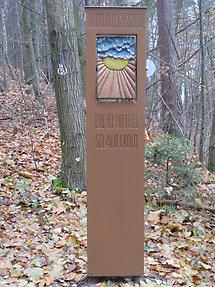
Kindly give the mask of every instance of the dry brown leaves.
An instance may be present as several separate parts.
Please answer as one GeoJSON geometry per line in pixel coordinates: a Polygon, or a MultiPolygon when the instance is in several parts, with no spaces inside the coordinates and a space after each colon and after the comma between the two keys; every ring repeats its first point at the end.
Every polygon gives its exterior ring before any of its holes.
{"type": "MultiPolygon", "coordinates": [[[[34,100],[32,95],[25,92],[29,88],[22,86],[22,93],[14,82],[11,87],[0,96],[1,105],[0,142],[0,157],[1,169],[0,190],[1,210],[0,233],[0,286],[28,287],[39,286],[77,286],[77,284],[85,286],[185,286],[213,286],[215,272],[214,267],[214,222],[211,214],[179,210],[171,211],[160,209],[154,209],[149,206],[146,210],[145,239],[145,277],[136,282],[129,278],[118,279],[83,280],[87,273],[87,193],[75,194],[69,199],[64,196],[68,191],[64,190],[57,195],[50,187],[53,178],[57,175],[60,165],[60,145],[54,99],[45,85],[43,89],[47,105],[47,112],[43,110],[34,100]]],[[[204,191],[205,185],[201,192],[206,196],[204,191]]]]}

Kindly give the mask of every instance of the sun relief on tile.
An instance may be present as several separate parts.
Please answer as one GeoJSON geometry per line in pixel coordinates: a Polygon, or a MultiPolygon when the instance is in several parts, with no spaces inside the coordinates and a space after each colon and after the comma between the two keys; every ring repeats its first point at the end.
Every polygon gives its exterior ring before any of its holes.
{"type": "Polygon", "coordinates": [[[97,36],[96,40],[97,48],[97,101],[113,101],[134,100],[136,97],[136,36],[131,35],[125,36],[114,36],[97,36]]]}

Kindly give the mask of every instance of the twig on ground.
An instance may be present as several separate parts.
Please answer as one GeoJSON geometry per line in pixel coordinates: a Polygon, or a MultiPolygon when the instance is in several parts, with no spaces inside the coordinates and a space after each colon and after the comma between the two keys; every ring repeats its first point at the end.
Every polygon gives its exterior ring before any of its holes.
{"type": "Polygon", "coordinates": [[[211,207],[211,206],[195,204],[185,202],[178,200],[161,200],[157,203],[161,204],[172,205],[177,205],[187,209],[188,208],[192,209],[208,211],[214,213],[215,213],[215,208],[211,207]]]}

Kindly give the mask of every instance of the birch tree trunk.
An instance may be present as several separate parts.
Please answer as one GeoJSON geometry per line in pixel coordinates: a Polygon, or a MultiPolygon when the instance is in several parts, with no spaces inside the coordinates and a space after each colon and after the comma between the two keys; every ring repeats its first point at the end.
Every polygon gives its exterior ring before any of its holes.
{"type": "Polygon", "coordinates": [[[73,1],[67,0],[46,0],[48,26],[53,68],[54,85],[57,107],[61,141],[62,159],[60,177],[68,184],[71,189],[78,188],[82,190],[87,187],[85,185],[86,167],[85,162],[86,158],[85,143],[85,124],[84,117],[83,96],[81,80],[81,72],[80,64],[74,14],[74,10],[73,1]]]}

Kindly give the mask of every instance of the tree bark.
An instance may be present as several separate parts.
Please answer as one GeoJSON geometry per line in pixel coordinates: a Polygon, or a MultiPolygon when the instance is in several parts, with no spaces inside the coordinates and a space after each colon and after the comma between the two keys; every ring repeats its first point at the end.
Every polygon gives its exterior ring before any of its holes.
{"type": "MultiPolygon", "coordinates": [[[[34,51],[35,59],[38,68],[39,64],[39,24],[37,18],[38,15],[34,14],[36,13],[31,12],[30,22],[31,28],[32,39],[32,43],[34,51]]],[[[38,0],[30,0],[29,3],[29,8],[33,11],[37,11],[38,4],[38,0]]]]}
{"type": "Polygon", "coordinates": [[[199,32],[200,52],[201,61],[200,66],[200,112],[201,116],[200,121],[200,133],[199,152],[199,158],[202,163],[204,162],[204,151],[205,131],[205,49],[204,44],[203,25],[203,15],[202,11],[203,9],[202,4],[202,0],[199,0],[199,32]]]}
{"type": "Polygon", "coordinates": [[[8,42],[6,26],[6,17],[7,1],[5,0],[3,0],[3,8],[1,14],[2,22],[2,26],[3,42],[2,41],[3,49],[3,56],[4,60],[8,67],[10,75],[12,80],[14,80],[16,79],[13,68],[11,64],[10,59],[8,55],[8,42]]]}
{"type": "Polygon", "coordinates": [[[28,82],[32,83],[36,100],[37,100],[42,104],[44,104],[43,97],[41,93],[40,88],[39,78],[35,55],[33,42],[32,39],[32,35],[31,18],[30,11],[28,8],[30,4],[30,0],[22,0],[23,9],[21,19],[22,35],[24,48],[23,51],[23,59],[24,63],[23,64],[25,79],[26,82],[28,82]]]}
{"type": "Polygon", "coordinates": [[[84,115],[83,96],[80,69],[80,63],[78,49],[78,45],[75,25],[73,1],[67,0],[46,0],[47,13],[49,36],[52,58],[55,94],[56,98],[61,141],[62,159],[60,177],[68,184],[71,189],[78,188],[82,190],[87,187],[85,185],[86,168],[85,127],[84,115]],[[60,66],[63,66],[65,73],[65,66],[67,69],[67,73],[58,74],[60,66]]]}
{"type": "Polygon", "coordinates": [[[210,136],[209,148],[208,163],[208,169],[213,172],[215,172],[215,105],[213,111],[213,115],[212,126],[210,136]]]}
{"type": "Polygon", "coordinates": [[[76,30],[77,39],[79,56],[80,63],[81,69],[81,73],[82,87],[83,93],[85,96],[85,91],[86,73],[86,65],[85,48],[85,43],[84,39],[81,34],[81,25],[84,25],[83,21],[85,21],[79,16],[81,15],[81,11],[79,7],[75,4],[74,5],[74,18],[76,30]]]}
{"type": "Polygon", "coordinates": [[[174,86],[174,72],[172,67],[174,64],[174,58],[173,35],[171,32],[173,23],[172,14],[172,1],[168,0],[157,0],[157,8],[158,26],[159,44],[160,56],[161,60],[160,64],[161,74],[161,90],[163,101],[162,105],[161,120],[161,125],[163,130],[173,135],[179,135],[179,131],[176,123],[179,119],[178,113],[176,95],[177,97],[177,92],[174,86]],[[171,116],[174,115],[175,119],[171,116]]]}
{"type": "MultiPolygon", "coordinates": [[[[28,16],[29,12],[24,5],[23,7],[22,5],[22,11],[20,19],[21,32],[22,36],[23,52],[23,62],[24,78],[25,82],[29,82],[29,79],[31,79],[33,75],[32,75],[30,59],[31,37],[31,32],[30,27],[28,22],[29,22],[28,16]]],[[[22,4],[25,5],[29,4],[28,3],[28,0],[22,0],[22,4]]]]}

